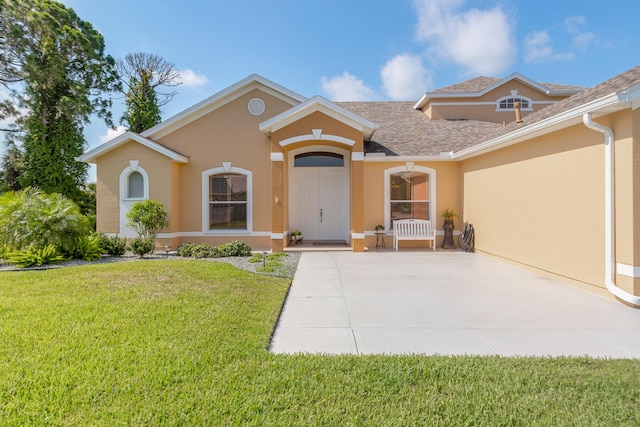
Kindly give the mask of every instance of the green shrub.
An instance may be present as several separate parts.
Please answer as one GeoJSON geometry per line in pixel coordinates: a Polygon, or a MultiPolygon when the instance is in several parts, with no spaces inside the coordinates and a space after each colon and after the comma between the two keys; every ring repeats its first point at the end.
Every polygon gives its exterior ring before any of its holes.
{"type": "Polygon", "coordinates": [[[128,221],[127,225],[137,232],[139,237],[156,237],[157,233],[163,228],[168,226],[167,213],[161,202],[154,200],[147,200],[134,203],[130,210],[126,215],[128,221]]]}
{"type": "Polygon", "coordinates": [[[37,248],[31,247],[21,250],[8,252],[4,259],[5,262],[16,265],[23,268],[35,266],[41,266],[46,264],[50,264],[63,261],[64,257],[60,253],[57,247],[53,244],[49,244],[43,248],[37,248]]]}
{"type": "Polygon", "coordinates": [[[241,241],[236,240],[231,242],[220,245],[218,248],[221,257],[235,257],[233,256],[244,257],[251,256],[251,247],[247,244],[241,241]]]}
{"type": "Polygon", "coordinates": [[[195,258],[216,258],[221,256],[217,248],[207,243],[205,243],[200,245],[196,245],[193,250],[192,256],[195,258]]]}
{"type": "Polygon", "coordinates": [[[177,251],[178,256],[185,257],[193,257],[193,253],[196,246],[195,244],[191,243],[183,243],[178,246],[177,251]]]}
{"type": "Polygon", "coordinates": [[[23,190],[6,192],[0,195],[0,254],[10,251],[20,251],[29,248],[44,248],[50,245],[54,245],[66,252],[73,247],[76,237],[89,234],[89,221],[80,211],[78,207],[74,202],[59,194],[46,194],[36,189],[28,188],[23,190]]]}
{"type": "Polygon", "coordinates": [[[68,253],[72,258],[77,259],[82,259],[86,261],[92,261],[101,258],[102,250],[100,246],[97,238],[93,236],[80,236],[75,240],[73,249],[68,253]]]}
{"type": "Polygon", "coordinates": [[[102,253],[107,254],[111,256],[122,256],[126,251],[126,238],[123,237],[121,238],[116,235],[114,236],[109,236],[102,232],[96,234],[98,242],[102,253]]]}
{"type": "Polygon", "coordinates": [[[147,254],[152,253],[155,248],[155,237],[137,237],[132,239],[130,243],[130,249],[134,254],[138,255],[142,258],[147,254]]]}

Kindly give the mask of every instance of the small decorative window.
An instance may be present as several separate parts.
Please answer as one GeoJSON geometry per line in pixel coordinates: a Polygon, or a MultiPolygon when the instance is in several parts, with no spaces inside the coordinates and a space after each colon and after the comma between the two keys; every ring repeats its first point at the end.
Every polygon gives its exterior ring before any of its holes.
{"type": "Polygon", "coordinates": [[[135,171],[130,173],[127,179],[127,198],[144,198],[144,178],[140,172],[135,171]]]}
{"type": "Polygon", "coordinates": [[[532,110],[532,103],[530,99],[525,97],[517,96],[509,96],[498,99],[496,103],[496,111],[513,111],[515,108],[515,103],[520,101],[520,110],[532,110]]]}
{"type": "Polygon", "coordinates": [[[309,152],[296,155],[294,158],[294,167],[344,167],[344,156],[340,154],[331,152],[309,152]]]}
{"type": "Polygon", "coordinates": [[[209,176],[209,230],[237,229],[247,229],[247,176],[242,174],[230,173],[225,174],[218,174],[209,176]]]}

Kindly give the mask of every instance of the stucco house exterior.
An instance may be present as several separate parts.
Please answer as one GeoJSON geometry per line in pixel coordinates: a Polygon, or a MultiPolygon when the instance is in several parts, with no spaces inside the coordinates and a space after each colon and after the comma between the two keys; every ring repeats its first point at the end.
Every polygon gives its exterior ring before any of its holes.
{"type": "Polygon", "coordinates": [[[128,132],[82,155],[79,160],[97,165],[97,229],[108,233],[131,236],[124,216],[134,202],[146,199],[160,200],[169,214],[170,226],[160,234],[159,244],[175,247],[184,242],[219,244],[231,240],[243,240],[255,249],[284,251],[293,230],[301,230],[306,241],[342,241],[358,253],[376,245],[375,226],[381,224],[389,231],[395,218],[428,218],[437,229],[442,227],[442,213],[449,208],[457,212],[456,227],[460,230],[465,220],[475,224],[476,250],[533,268],[597,293],[611,293],[628,304],[640,305],[640,221],[640,110],[640,66],[590,88],[541,83],[517,73],[501,78],[480,77],[427,93],[418,102],[331,102],[317,95],[309,99],[258,75],[250,76],[141,134],[128,132]]]}

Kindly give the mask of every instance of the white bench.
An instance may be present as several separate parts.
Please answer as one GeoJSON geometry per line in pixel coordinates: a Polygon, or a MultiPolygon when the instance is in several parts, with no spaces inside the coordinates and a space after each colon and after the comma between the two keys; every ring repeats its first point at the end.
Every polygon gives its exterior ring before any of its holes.
{"type": "Polygon", "coordinates": [[[436,230],[432,229],[431,224],[429,220],[415,219],[405,219],[401,220],[393,220],[393,237],[394,247],[397,252],[399,241],[404,240],[414,241],[419,240],[431,241],[433,251],[435,251],[436,241],[436,230]]]}

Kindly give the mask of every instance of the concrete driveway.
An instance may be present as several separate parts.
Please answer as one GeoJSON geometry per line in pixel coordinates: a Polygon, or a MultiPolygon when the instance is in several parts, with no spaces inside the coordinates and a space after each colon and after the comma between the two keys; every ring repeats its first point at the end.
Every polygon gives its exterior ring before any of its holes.
{"type": "Polygon", "coordinates": [[[584,356],[615,358],[640,358],[640,310],[631,308],[613,300],[552,281],[526,270],[483,255],[457,252],[408,251],[404,252],[383,251],[363,253],[343,252],[304,252],[271,343],[270,351],[277,353],[370,354],[412,354],[534,356],[584,356]]]}

